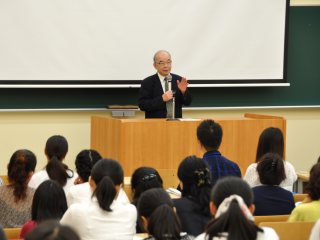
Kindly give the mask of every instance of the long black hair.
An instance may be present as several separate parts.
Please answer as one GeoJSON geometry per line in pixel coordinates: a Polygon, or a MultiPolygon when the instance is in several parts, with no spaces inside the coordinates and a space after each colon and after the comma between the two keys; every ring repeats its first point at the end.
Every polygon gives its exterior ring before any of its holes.
{"type": "Polygon", "coordinates": [[[26,149],[22,149],[14,152],[10,159],[8,166],[8,172],[7,172],[9,180],[9,184],[13,189],[13,193],[15,202],[25,199],[27,195],[28,182],[30,178],[30,173],[34,172],[37,162],[36,157],[33,152],[26,149]]]}
{"type": "Polygon", "coordinates": [[[34,195],[32,204],[31,211],[32,220],[38,223],[47,220],[51,219],[60,220],[64,214],[68,207],[65,193],[61,185],[55,181],[51,180],[46,180],[40,184],[36,190],[34,195]]]}
{"type": "Polygon", "coordinates": [[[278,128],[273,127],[269,127],[269,128],[264,129],[259,138],[257,150],[256,155],[256,163],[260,160],[263,155],[270,152],[279,154],[279,155],[283,160],[284,156],[284,137],[282,131],[278,128]]]}
{"type": "Polygon", "coordinates": [[[68,178],[73,178],[73,173],[71,177],[67,172],[68,168],[67,164],[62,163],[62,162],[66,155],[68,151],[68,143],[65,137],[58,135],[54,135],[47,140],[45,148],[45,153],[48,159],[48,162],[46,166],[46,170],[50,179],[57,181],[61,186],[65,186],[68,178]]]}
{"type": "MultiPolygon", "coordinates": [[[[237,201],[238,200],[232,200],[227,211],[217,218],[211,220],[206,228],[206,234],[210,240],[214,237],[218,237],[222,235],[222,233],[228,233],[227,239],[229,240],[233,239],[242,240],[255,240],[257,236],[258,231],[264,231],[256,226],[253,221],[249,220],[244,214],[237,201]]],[[[227,198],[232,195],[236,195],[240,196],[243,200],[247,207],[251,206],[253,202],[253,194],[251,189],[249,185],[243,180],[237,177],[228,176],[218,180],[211,192],[211,200],[217,209],[226,197],[227,198]]]]}
{"type": "Polygon", "coordinates": [[[93,167],[91,173],[91,177],[96,185],[95,189],[92,196],[94,196],[97,198],[100,208],[108,212],[112,211],[110,207],[117,194],[116,187],[122,184],[124,179],[124,175],[123,170],[121,166],[117,161],[110,159],[100,159],[93,167]]]}
{"type": "Polygon", "coordinates": [[[181,181],[183,185],[182,190],[182,196],[188,198],[197,203],[201,206],[201,211],[206,215],[210,216],[209,204],[210,200],[211,183],[211,179],[210,171],[206,163],[202,159],[195,156],[188,156],[181,162],[178,168],[178,177],[180,181],[181,181]]]}
{"type": "Polygon", "coordinates": [[[181,224],[174,210],[174,205],[170,197],[166,191],[161,188],[152,188],[142,193],[138,202],[138,208],[139,217],[145,217],[148,221],[148,225],[147,230],[149,234],[153,236],[157,240],[167,240],[180,239],[181,224]]]}

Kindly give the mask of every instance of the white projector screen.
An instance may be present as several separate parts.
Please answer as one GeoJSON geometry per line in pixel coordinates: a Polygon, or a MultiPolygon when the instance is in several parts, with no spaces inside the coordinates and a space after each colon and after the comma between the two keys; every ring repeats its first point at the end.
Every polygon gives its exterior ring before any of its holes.
{"type": "Polygon", "coordinates": [[[288,0],[117,0],[0,0],[0,82],[9,84],[14,83],[39,83],[43,84],[56,82],[76,84],[83,83],[107,83],[118,84],[139,83],[143,78],[155,73],[153,66],[153,55],[157,50],[164,49],[171,53],[173,62],[172,72],[185,76],[193,83],[237,82],[242,83],[284,83],[286,74],[286,33],[288,0]]]}

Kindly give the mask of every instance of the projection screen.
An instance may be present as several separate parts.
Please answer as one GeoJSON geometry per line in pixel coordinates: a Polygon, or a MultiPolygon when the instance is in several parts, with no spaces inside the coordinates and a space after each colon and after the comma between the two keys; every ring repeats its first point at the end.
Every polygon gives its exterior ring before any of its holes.
{"type": "Polygon", "coordinates": [[[254,83],[286,83],[286,31],[289,0],[116,0],[0,0],[0,85],[30,84],[41,85],[60,84],[103,86],[115,85],[126,86],[138,86],[142,79],[156,72],[153,66],[153,54],[160,49],[168,50],[172,54],[173,66],[172,72],[186,77],[193,84],[237,83],[241,84],[254,83]]]}

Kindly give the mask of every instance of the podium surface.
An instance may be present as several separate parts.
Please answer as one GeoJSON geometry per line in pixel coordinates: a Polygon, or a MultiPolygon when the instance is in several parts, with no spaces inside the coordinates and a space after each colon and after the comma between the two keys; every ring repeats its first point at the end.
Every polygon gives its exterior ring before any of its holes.
{"type": "MultiPolygon", "coordinates": [[[[166,121],[166,119],[119,119],[93,116],[91,120],[91,148],[98,150],[103,157],[111,158],[119,161],[122,165],[125,172],[125,176],[131,176],[135,169],[142,166],[146,166],[153,167],[157,169],[170,169],[176,172],[180,162],[187,156],[192,155],[202,157],[205,151],[200,145],[197,139],[196,133],[197,127],[203,119],[183,119],[180,121],[166,121]]],[[[255,162],[256,149],[261,132],[268,127],[279,127],[286,135],[286,119],[279,117],[248,114],[241,118],[213,119],[222,126],[223,132],[222,142],[219,150],[224,156],[238,164],[243,176],[248,165],[255,162]]]]}

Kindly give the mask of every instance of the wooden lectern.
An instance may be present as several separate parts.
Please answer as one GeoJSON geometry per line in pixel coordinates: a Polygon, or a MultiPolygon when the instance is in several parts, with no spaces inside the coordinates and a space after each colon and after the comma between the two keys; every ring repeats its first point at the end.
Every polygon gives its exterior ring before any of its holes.
{"type": "MultiPolygon", "coordinates": [[[[105,157],[114,159],[120,161],[125,171],[125,176],[131,176],[134,170],[141,166],[148,166],[153,167],[159,170],[164,169],[170,170],[175,173],[180,162],[188,155],[196,155],[201,158],[205,150],[201,148],[196,136],[196,131],[197,127],[202,120],[198,119],[183,119],[180,121],[166,121],[166,119],[117,119],[93,116],[91,120],[91,147],[97,150],[105,157]]],[[[245,114],[243,118],[227,119],[213,119],[220,123],[223,129],[223,137],[221,146],[219,150],[222,154],[231,160],[238,163],[243,176],[249,164],[255,162],[256,149],[259,137],[262,131],[268,127],[279,127],[283,132],[286,137],[286,120],[281,117],[268,116],[251,114],[245,114]]]]}

